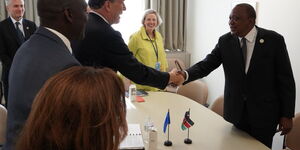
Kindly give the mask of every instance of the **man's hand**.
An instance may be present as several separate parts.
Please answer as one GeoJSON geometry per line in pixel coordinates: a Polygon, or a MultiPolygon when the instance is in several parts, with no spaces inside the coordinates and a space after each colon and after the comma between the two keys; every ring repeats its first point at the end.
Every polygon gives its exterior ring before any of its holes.
{"type": "Polygon", "coordinates": [[[170,71],[172,72],[169,72],[170,77],[169,81],[169,85],[170,84],[173,86],[178,86],[183,84],[184,80],[183,74],[182,76],[179,72],[178,74],[179,71],[175,68],[170,71]]]}
{"type": "Polygon", "coordinates": [[[285,135],[290,132],[293,126],[293,122],[292,118],[281,117],[280,120],[279,125],[279,129],[277,130],[281,131],[281,135],[285,135]]]}

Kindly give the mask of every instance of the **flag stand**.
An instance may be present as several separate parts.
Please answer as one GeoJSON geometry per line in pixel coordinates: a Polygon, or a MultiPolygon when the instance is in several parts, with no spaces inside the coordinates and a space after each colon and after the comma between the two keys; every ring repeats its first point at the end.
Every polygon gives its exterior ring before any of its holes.
{"type": "MultiPolygon", "coordinates": [[[[168,124],[168,138],[164,143],[165,146],[172,146],[172,141],[170,141],[170,124],[168,124]]],[[[168,113],[170,113],[170,110],[168,110],[168,113]]]]}
{"type": "MultiPolygon", "coordinates": [[[[192,140],[189,138],[189,127],[188,129],[188,133],[187,138],[184,139],[184,143],[187,144],[192,144],[192,140]]],[[[190,118],[190,108],[188,112],[189,116],[190,118]]]]}
{"type": "Polygon", "coordinates": [[[192,141],[189,137],[189,127],[188,129],[188,136],[184,141],[185,144],[192,144],[192,141]]]}
{"type": "Polygon", "coordinates": [[[172,141],[169,140],[169,123],[168,125],[168,138],[164,143],[165,146],[172,146],[172,141]]]}

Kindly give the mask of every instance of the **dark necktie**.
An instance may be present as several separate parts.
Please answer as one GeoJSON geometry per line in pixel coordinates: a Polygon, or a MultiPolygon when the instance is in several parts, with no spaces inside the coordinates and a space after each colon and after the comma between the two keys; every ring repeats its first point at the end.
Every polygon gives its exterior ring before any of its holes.
{"type": "Polygon", "coordinates": [[[246,38],[243,37],[241,41],[242,41],[242,51],[245,65],[246,65],[247,55],[247,51],[246,38]]]}
{"type": "Polygon", "coordinates": [[[25,40],[23,33],[21,31],[19,26],[21,25],[20,22],[16,22],[15,24],[16,24],[17,35],[20,42],[23,43],[25,40]]]}

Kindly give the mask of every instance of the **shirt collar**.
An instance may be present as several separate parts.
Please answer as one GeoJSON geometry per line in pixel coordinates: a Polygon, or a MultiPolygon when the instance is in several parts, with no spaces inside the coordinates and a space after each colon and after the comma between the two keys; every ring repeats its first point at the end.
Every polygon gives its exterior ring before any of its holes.
{"type": "Polygon", "coordinates": [[[104,17],[100,14],[92,10],[91,9],[90,13],[93,13],[97,15],[102,18],[105,22],[109,24],[109,22],[104,18],[106,17],[104,17]]]}
{"type": "Polygon", "coordinates": [[[45,28],[57,35],[64,43],[72,55],[72,50],[70,42],[64,35],[53,29],[46,27],[45,28]]]}
{"type": "MultiPolygon", "coordinates": [[[[257,34],[257,30],[255,26],[250,30],[250,31],[245,37],[246,40],[251,43],[254,42],[257,34]]],[[[239,37],[240,41],[242,38],[243,37],[239,37]]]]}
{"type": "Polygon", "coordinates": [[[23,23],[22,25],[23,18],[22,18],[18,21],[17,21],[12,17],[10,16],[11,19],[14,25],[15,25],[16,22],[19,22],[22,27],[23,23]]]}

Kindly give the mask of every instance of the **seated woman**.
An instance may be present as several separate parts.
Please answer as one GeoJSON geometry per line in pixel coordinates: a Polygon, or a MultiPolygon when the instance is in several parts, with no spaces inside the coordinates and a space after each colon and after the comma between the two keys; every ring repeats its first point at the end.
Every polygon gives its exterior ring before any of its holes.
{"type": "Polygon", "coordinates": [[[124,88],[122,80],[111,70],[106,68],[102,69],[97,69],[90,67],[75,66],[59,73],[49,79],[37,95],[32,106],[32,110],[17,143],[16,150],[118,150],[120,142],[124,139],[127,134],[126,107],[124,96],[124,88]]]}
{"type": "MultiPolygon", "coordinates": [[[[163,39],[161,35],[156,29],[162,22],[161,18],[157,12],[155,10],[149,9],[150,10],[146,10],[143,16],[142,21],[142,26],[139,31],[131,35],[128,45],[128,47],[130,50],[138,60],[139,61],[145,65],[156,69],[160,71],[167,71],[168,65],[165,50],[164,51],[163,39]]],[[[137,84],[137,89],[139,89],[149,91],[157,91],[158,89],[153,87],[138,85],[137,84]]]]}

